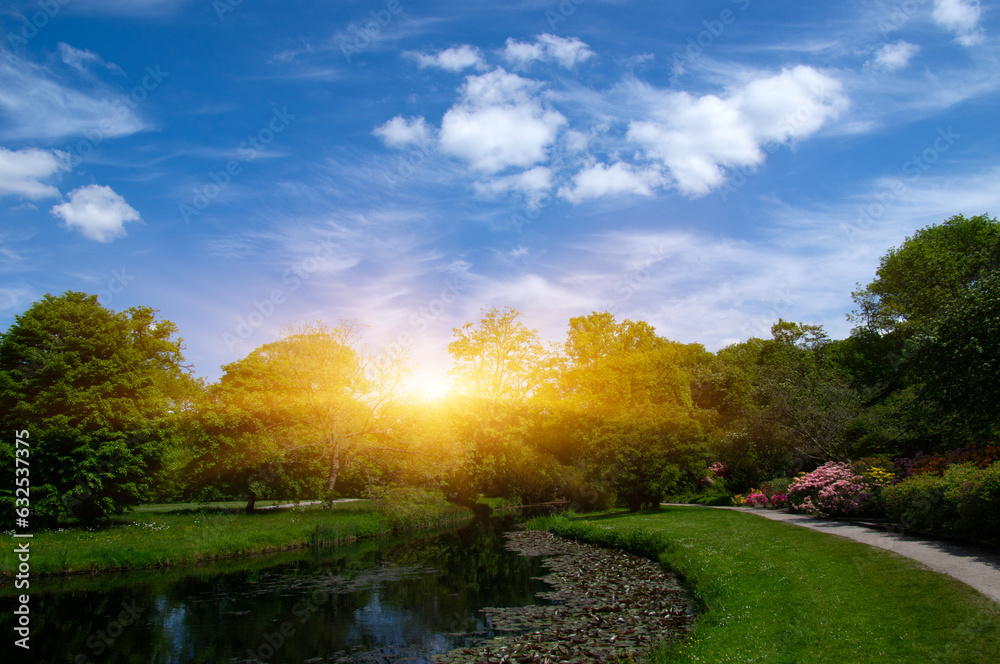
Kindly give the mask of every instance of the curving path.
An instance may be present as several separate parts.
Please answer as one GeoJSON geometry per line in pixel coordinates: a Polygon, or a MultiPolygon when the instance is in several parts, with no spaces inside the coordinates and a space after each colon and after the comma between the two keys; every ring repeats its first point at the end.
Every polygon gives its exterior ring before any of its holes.
{"type": "MultiPolygon", "coordinates": [[[[948,575],[972,587],[1000,604],[1000,554],[988,549],[967,545],[957,544],[942,540],[934,540],[882,529],[859,522],[817,518],[805,515],[772,510],[738,507],[700,506],[710,509],[725,509],[752,513],[758,516],[844,537],[895,553],[916,560],[934,571],[948,575]]],[[[667,503],[668,506],[682,506],[679,504],[667,503]]],[[[690,508],[698,505],[682,505],[690,508]]]]}

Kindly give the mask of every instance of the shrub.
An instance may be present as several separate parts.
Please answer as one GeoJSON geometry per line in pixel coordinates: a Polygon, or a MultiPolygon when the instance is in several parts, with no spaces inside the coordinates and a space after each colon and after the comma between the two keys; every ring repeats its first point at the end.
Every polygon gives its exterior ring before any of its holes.
{"type": "Polygon", "coordinates": [[[954,514],[949,515],[949,510],[945,503],[945,494],[948,484],[947,478],[931,474],[922,474],[913,476],[897,484],[885,488],[882,493],[887,516],[909,529],[926,530],[944,530],[947,523],[954,519],[954,514]]]}
{"type": "Polygon", "coordinates": [[[828,462],[810,473],[802,473],[790,484],[788,497],[793,509],[818,516],[852,515],[862,513],[868,510],[873,502],[874,494],[864,482],[863,477],[851,469],[846,463],[828,462]]]}
{"type": "Polygon", "coordinates": [[[982,447],[973,444],[968,446],[942,453],[928,455],[919,451],[914,457],[896,459],[893,463],[896,474],[902,479],[922,474],[930,474],[941,476],[951,466],[963,464],[969,465],[979,468],[985,468],[1000,460],[1000,445],[990,445],[982,447]]]}
{"type": "Polygon", "coordinates": [[[900,483],[886,488],[884,492],[887,513],[906,528],[936,532],[983,540],[996,540],[1000,531],[1000,461],[985,468],[978,468],[970,464],[949,466],[941,475],[926,472],[914,475],[900,483]]]}
{"type": "Polygon", "coordinates": [[[946,500],[956,505],[959,517],[958,532],[977,539],[1000,539],[1000,461],[983,469],[974,471],[968,476],[960,479],[946,491],[946,500]]]}

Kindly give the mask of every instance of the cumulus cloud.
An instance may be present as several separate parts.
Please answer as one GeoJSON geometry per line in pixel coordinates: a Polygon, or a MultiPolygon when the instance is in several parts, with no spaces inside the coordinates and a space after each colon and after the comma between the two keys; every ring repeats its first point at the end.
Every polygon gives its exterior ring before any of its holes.
{"type": "Polygon", "coordinates": [[[461,88],[459,102],[446,112],[443,118],[439,138],[440,149],[445,153],[465,160],[476,170],[488,173],[495,173],[510,167],[526,168],[544,160],[559,130],[567,121],[563,115],[542,105],[536,95],[542,84],[499,68],[486,74],[469,76],[461,88]]]}
{"type": "Polygon", "coordinates": [[[410,145],[425,145],[431,141],[431,130],[423,117],[412,117],[408,120],[401,116],[397,116],[374,129],[372,133],[379,138],[389,147],[400,148],[410,145]]]}
{"type": "Polygon", "coordinates": [[[866,64],[866,68],[874,70],[890,72],[905,68],[913,57],[919,52],[920,46],[901,40],[893,44],[884,44],[876,53],[873,59],[866,64]]]}
{"type": "Polygon", "coordinates": [[[427,54],[416,52],[408,52],[407,55],[414,58],[421,69],[430,67],[442,69],[456,74],[468,68],[484,69],[486,65],[478,48],[467,45],[462,45],[443,50],[436,53],[427,54]]]}
{"type": "Polygon", "coordinates": [[[981,15],[981,8],[978,0],[935,0],[932,18],[939,26],[956,34],[956,39],[961,45],[972,46],[982,41],[984,37],[984,30],[978,26],[981,15]]]}
{"type": "Polygon", "coordinates": [[[105,243],[126,235],[124,227],[125,222],[141,221],[139,213],[126,202],[124,198],[107,186],[95,185],[87,185],[70,192],[68,202],[56,205],[51,210],[52,214],[63,219],[69,229],[78,231],[86,238],[105,243]]]}
{"type": "Polygon", "coordinates": [[[566,38],[546,33],[535,37],[535,42],[518,42],[512,38],[507,39],[503,56],[506,61],[516,67],[523,67],[535,60],[554,62],[565,68],[570,69],[594,56],[594,52],[583,42],[577,37],[566,38]]]}
{"type": "Polygon", "coordinates": [[[572,185],[560,188],[559,194],[572,203],[577,203],[607,195],[634,194],[646,196],[652,196],[655,189],[665,184],[665,177],[656,169],[639,169],[623,162],[617,162],[609,166],[599,162],[580,171],[572,178],[572,185]]]}
{"type": "Polygon", "coordinates": [[[784,143],[813,134],[831,119],[836,118],[848,102],[840,82],[807,66],[798,66],[775,75],[760,77],[728,92],[726,96],[706,95],[697,97],[685,92],[658,90],[639,82],[634,92],[637,103],[646,107],[648,118],[630,122],[627,138],[641,147],[647,157],[659,161],[668,169],[678,190],[689,195],[703,195],[726,182],[726,168],[759,166],[765,159],[764,146],[784,143]]]}
{"type": "Polygon", "coordinates": [[[60,171],[68,168],[68,154],[60,151],[49,151],[32,148],[13,151],[0,147],[0,195],[15,195],[34,200],[59,196],[59,192],[54,186],[41,182],[60,171]]]}

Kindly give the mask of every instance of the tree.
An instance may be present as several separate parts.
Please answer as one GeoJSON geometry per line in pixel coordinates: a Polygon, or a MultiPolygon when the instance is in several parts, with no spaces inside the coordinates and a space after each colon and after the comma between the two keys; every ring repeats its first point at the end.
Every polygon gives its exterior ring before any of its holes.
{"type": "Polygon", "coordinates": [[[517,320],[521,313],[510,307],[485,309],[477,327],[471,321],[453,330],[455,338],[447,347],[455,362],[455,366],[450,373],[457,379],[458,386],[468,394],[491,404],[523,402],[541,380],[540,367],[544,358],[544,350],[539,340],[537,329],[529,329],[517,320]]]}
{"type": "Polygon", "coordinates": [[[616,321],[612,313],[596,313],[571,319],[565,347],[565,359],[556,391],[559,399],[553,420],[561,431],[546,434],[548,445],[554,448],[561,437],[562,458],[585,468],[585,477],[596,486],[613,491],[632,509],[657,504],[664,493],[674,489],[678,482],[689,483],[702,476],[707,452],[704,428],[708,415],[694,403],[692,392],[696,369],[710,357],[699,344],[680,344],[658,336],[648,322],[616,321]]]}
{"type": "Polygon", "coordinates": [[[175,338],[176,326],[168,320],[158,320],[154,310],[142,306],[116,313],[103,308],[95,295],[69,291],[60,297],[47,295],[21,315],[0,339],[0,421],[3,431],[29,429],[31,437],[31,501],[33,512],[55,523],[64,514],[91,521],[121,511],[148,498],[168,450],[174,445],[176,415],[185,408],[194,386],[182,354],[182,341],[175,338]]]}
{"type": "Polygon", "coordinates": [[[953,216],[942,223],[924,228],[907,238],[900,247],[891,249],[881,259],[875,280],[852,294],[858,307],[848,318],[880,333],[911,330],[937,318],[942,308],[960,294],[962,290],[1000,268],[1000,223],[984,214],[966,219],[963,215],[953,216]]]}
{"type": "Polygon", "coordinates": [[[973,438],[992,440],[1000,433],[1000,298],[1000,271],[996,271],[973,284],[952,301],[942,305],[936,320],[912,338],[907,346],[905,356],[921,380],[920,396],[937,406],[938,417],[948,418],[950,428],[973,438]]]}
{"type": "Polygon", "coordinates": [[[583,434],[587,456],[591,466],[591,476],[598,484],[611,490],[632,510],[647,509],[659,505],[664,495],[678,488],[685,479],[690,483],[692,471],[697,477],[703,476],[707,457],[707,440],[698,422],[682,410],[665,410],[641,414],[635,412],[597,420],[583,434]]]}
{"type": "Polygon", "coordinates": [[[287,325],[279,340],[257,348],[243,359],[225,366],[219,389],[220,398],[231,408],[258,422],[256,430],[243,444],[259,446],[262,452],[250,455],[251,467],[259,463],[273,462],[275,457],[285,462],[305,454],[322,467],[327,505],[332,501],[340,472],[361,456],[399,452],[396,435],[404,426],[399,417],[403,381],[410,371],[405,357],[399,349],[390,349],[375,355],[361,345],[362,325],[351,321],[343,321],[334,329],[320,322],[308,325],[287,325]]]}
{"type": "Polygon", "coordinates": [[[464,454],[452,477],[451,491],[458,502],[471,502],[479,492],[489,497],[503,496],[531,502],[552,499],[558,487],[560,472],[554,460],[536,447],[528,437],[534,406],[531,402],[543,381],[548,358],[536,332],[519,321],[520,313],[511,307],[483,309],[479,323],[470,322],[453,330],[455,339],[447,347],[456,364],[451,372],[465,396],[454,404],[451,413],[456,432],[464,447],[464,454]]]}
{"type": "Polygon", "coordinates": [[[854,389],[830,353],[832,344],[821,327],[780,320],[772,326],[772,340],[753,339],[720,350],[708,378],[710,384],[703,390],[706,400],[717,408],[726,432],[717,443],[718,450],[731,470],[732,488],[741,490],[789,470],[828,460],[842,460],[857,452],[857,423],[863,409],[863,395],[854,389]]]}

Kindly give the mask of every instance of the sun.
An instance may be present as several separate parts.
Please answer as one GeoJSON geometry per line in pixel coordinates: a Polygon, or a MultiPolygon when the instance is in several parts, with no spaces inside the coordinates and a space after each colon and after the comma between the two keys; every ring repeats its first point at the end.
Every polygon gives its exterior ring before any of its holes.
{"type": "Polygon", "coordinates": [[[416,370],[407,380],[404,389],[411,398],[424,402],[438,401],[446,397],[452,390],[451,380],[444,374],[425,370],[416,370]]]}

